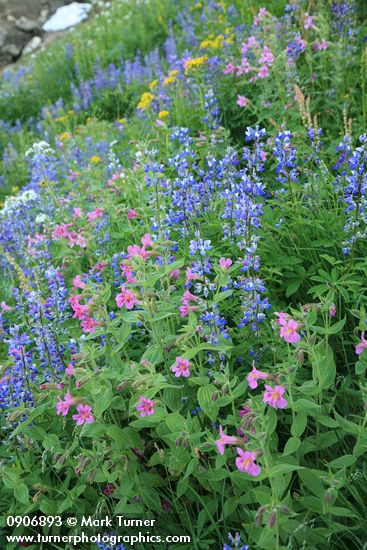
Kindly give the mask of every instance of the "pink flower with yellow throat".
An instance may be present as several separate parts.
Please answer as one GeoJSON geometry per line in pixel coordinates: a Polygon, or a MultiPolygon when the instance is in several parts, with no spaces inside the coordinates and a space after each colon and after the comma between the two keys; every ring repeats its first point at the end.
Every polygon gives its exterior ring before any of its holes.
{"type": "Polygon", "coordinates": [[[68,414],[69,410],[70,407],[75,404],[75,400],[74,399],[71,395],[69,391],[67,391],[65,395],[63,401],[58,395],[58,402],[56,405],[56,409],[57,415],[60,415],[65,416],[68,414]]]}
{"type": "Polygon", "coordinates": [[[136,410],[140,412],[141,417],[153,415],[154,413],[154,402],[151,400],[143,396],[141,396],[139,400],[139,402],[136,406],[136,410]]]}
{"type": "Polygon", "coordinates": [[[171,370],[175,373],[175,377],[179,377],[182,376],[187,379],[190,375],[190,364],[189,360],[178,356],[176,359],[175,363],[171,370]]]}
{"type": "Polygon", "coordinates": [[[257,457],[257,453],[253,451],[245,451],[241,448],[237,448],[238,456],[236,459],[236,465],[239,470],[244,473],[248,473],[249,475],[254,477],[258,476],[261,472],[261,467],[255,463],[257,457]]]}
{"type": "Polygon", "coordinates": [[[129,290],[125,288],[124,284],[122,284],[121,287],[121,293],[119,293],[116,297],[116,301],[117,307],[122,308],[120,307],[124,306],[129,310],[133,309],[134,305],[141,304],[141,301],[137,299],[136,294],[129,290]]]}
{"type": "Polygon", "coordinates": [[[266,373],[256,369],[257,368],[253,365],[252,371],[250,372],[246,378],[248,384],[251,389],[256,389],[258,385],[258,380],[261,379],[266,379],[270,376],[266,373]]]}
{"type": "Polygon", "coordinates": [[[288,402],[283,396],[286,391],[284,387],[277,385],[274,388],[265,384],[265,390],[263,397],[263,401],[270,406],[275,409],[283,409],[288,406],[288,402]]]}
{"type": "Polygon", "coordinates": [[[365,334],[364,330],[361,334],[361,342],[358,344],[357,345],[355,349],[356,354],[360,355],[363,351],[363,349],[367,348],[367,341],[365,338],[365,334]]]}
{"type": "Polygon", "coordinates": [[[93,423],[94,419],[93,415],[91,413],[91,407],[88,405],[78,404],[77,409],[78,413],[72,416],[73,420],[75,420],[77,424],[77,426],[80,426],[84,424],[84,423],[88,424],[93,423]]]}
{"type": "Polygon", "coordinates": [[[276,324],[281,325],[280,333],[280,337],[284,339],[288,343],[295,343],[299,341],[301,337],[298,333],[299,328],[299,324],[287,314],[283,312],[276,312],[277,317],[276,324]]]}
{"type": "Polygon", "coordinates": [[[219,439],[215,441],[215,446],[216,445],[219,452],[222,456],[224,454],[226,445],[233,445],[243,443],[243,439],[242,441],[239,437],[232,436],[228,436],[228,435],[224,433],[222,426],[220,424],[219,429],[219,433],[220,437],[219,439]]]}

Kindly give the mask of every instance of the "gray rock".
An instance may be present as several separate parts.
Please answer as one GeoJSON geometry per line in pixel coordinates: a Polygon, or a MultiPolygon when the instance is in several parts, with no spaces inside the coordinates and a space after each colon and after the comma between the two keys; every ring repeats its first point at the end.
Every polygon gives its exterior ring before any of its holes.
{"type": "Polygon", "coordinates": [[[22,49],[22,47],[18,45],[14,44],[5,44],[7,45],[3,46],[2,51],[5,54],[9,54],[13,60],[19,57],[22,49]]]}
{"type": "Polygon", "coordinates": [[[16,20],[15,24],[17,28],[23,31],[28,32],[32,32],[38,29],[40,27],[39,26],[38,22],[32,19],[30,19],[24,16],[23,16],[16,20]]]}
{"type": "Polygon", "coordinates": [[[35,50],[41,45],[42,41],[41,37],[38,36],[34,36],[23,49],[22,54],[22,55],[26,55],[31,53],[35,50]]]}

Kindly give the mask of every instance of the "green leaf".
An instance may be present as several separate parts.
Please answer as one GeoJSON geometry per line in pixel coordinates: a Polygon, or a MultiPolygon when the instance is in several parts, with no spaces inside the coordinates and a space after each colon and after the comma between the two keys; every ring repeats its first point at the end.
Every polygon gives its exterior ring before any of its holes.
{"type": "Polygon", "coordinates": [[[353,422],[350,421],[346,419],[341,416],[335,411],[334,410],[334,415],[339,425],[345,432],[358,436],[359,434],[359,426],[353,422]]]}
{"type": "Polygon", "coordinates": [[[301,440],[297,437],[291,437],[287,442],[284,448],[283,455],[284,456],[286,456],[295,452],[299,447],[301,443],[301,440]]]}
{"type": "Polygon", "coordinates": [[[326,389],[330,388],[333,384],[335,379],[336,373],[336,367],[335,363],[332,349],[329,345],[321,344],[323,345],[316,348],[317,352],[317,356],[316,360],[312,363],[313,371],[313,375],[314,381],[317,381],[321,389],[326,389]]]}
{"type": "Polygon", "coordinates": [[[334,460],[329,463],[329,467],[334,468],[344,468],[342,467],[350,466],[355,463],[356,459],[357,458],[353,455],[348,454],[350,455],[345,455],[334,460]]]}
{"type": "Polygon", "coordinates": [[[304,468],[302,467],[297,465],[291,464],[278,464],[274,466],[273,466],[268,474],[269,478],[272,478],[298,470],[302,470],[304,468]]]}
{"type": "Polygon", "coordinates": [[[313,331],[320,334],[329,335],[335,334],[341,331],[344,326],[346,321],[346,317],[345,317],[333,325],[329,327],[325,327],[313,326],[313,331]]]}
{"type": "Polygon", "coordinates": [[[19,486],[20,482],[20,478],[18,474],[5,470],[4,472],[3,470],[2,480],[5,486],[9,489],[13,489],[18,486],[19,486]]]}
{"type": "Polygon", "coordinates": [[[180,414],[176,413],[172,413],[167,416],[166,421],[167,427],[173,432],[187,432],[187,425],[185,419],[180,414]]]}
{"type": "Polygon", "coordinates": [[[132,428],[126,427],[122,429],[116,425],[111,425],[106,428],[106,433],[116,444],[118,449],[121,450],[132,448],[139,448],[141,445],[140,437],[138,435],[132,428]]]}
{"type": "Polygon", "coordinates": [[[305,490],[309,490],[317,496],[321,498],[324,493],[324,487],[321,480],[319,478],[311,469],[307,468],[299,471],[298,474],[303,483],[305,487],[305,490]]]}
{"type": "Polygon", "coordinates": [[[291,428],[291,433],[293,437],[300,437],[303,433],[306,428],[307,424],[307,414],[305,410],[304,411],[300,411],[296,414],[293,422],[291,428]]]}
{"type": "Polygon", "coordinates": [[[17,487],[14,488],[14,495],[17,500],[23,504],[28,504],[29,502],[29,492],[28,488],[24,483],[20,483],[17,487]]]}
{"type": "Polygon", "coordinates": [[[60,447],[60,443],[58,437],[54,434],[48,434],[45,438],[42,443],[43,447],[47,450],[59,449],[60,447]]]}
{"type": "Polygon", "coordinates": [[[290,281],[286,289],[286,297],[289,297],[297,292],[302,282],[302,279],[295,279],[290,281]]]}
{"type": "Polygon", "coordinates": [[[197,395],[199,405],[202,409],[205,414],[213,421],[215,421],[217,413],[217,408],[215,405],[215,401],[213,401],[213,395],[217,393],[217,389],[212,385],[208,384],[199,388],[197,395]]]}
{"type": "Polygon", "coordinates": [[[103,388],[98,394],[94,396],[94,405],[93,410],[97,417],[101,417],[103,413],[110,405],[113,397],[112,392],[110,388],[103,388]]]}

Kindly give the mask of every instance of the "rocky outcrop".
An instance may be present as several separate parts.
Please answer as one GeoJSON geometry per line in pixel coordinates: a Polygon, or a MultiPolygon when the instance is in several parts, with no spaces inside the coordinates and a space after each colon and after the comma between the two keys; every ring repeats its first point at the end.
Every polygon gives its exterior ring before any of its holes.
{"type": "Polygon", "coordinates": [[[29,53],[40,45],[44,32],[41,27],[49,17],[56,11],[58,7],[72,3],[73,0],[0,0],[0,68],[16,60],[24,53],[29,53]]]}

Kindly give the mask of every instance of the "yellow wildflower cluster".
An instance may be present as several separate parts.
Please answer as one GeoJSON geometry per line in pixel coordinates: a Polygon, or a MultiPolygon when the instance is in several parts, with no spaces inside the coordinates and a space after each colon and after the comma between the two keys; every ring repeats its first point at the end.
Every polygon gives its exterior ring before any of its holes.
{"type": "Polygon", "coordinates": [[[149,89],[152,90],[157,86],[158,82],[158,80],[156,79],[152,81],[149,85],[149,89]]]}
{"type": "Polygon", "coordinates": [[[137,109],[143,110],[147,109],[150,105],[155,96],[149,92],[144,92],[146,93],[143,93],[137,107],[139,108],[137,109]]]}
{"type": "Polygon", "coordinates": [[[59,135],[59,140],[62,141],[62,142],[72,138],[72,134],[69,132],[65,131],[59,135]]]}
{"type": "Polygon", "coordinates": [[[120,118],[119,120],[118,118],[118,123],[123,125],[126,124],[126,118],[120,118]]]}
{"type": "Polygon", "coordinates": [[[163,110],[159,112],[158,116],[160,119],[164,119],[168,117],[169,116],[169,112],[167,110],[163,110]]]}
{"type": "Polygon", "coordinates": [[[199,10],[203,8],[203,6],[202,2],[199,2],[195,4],[191,9],[191,11],[194,11],[199,10]]]}
{"type": "Polygon", "coordinates": [[[205,40],[200,43],[200,48],[205,49],[210,48],[217,49],[221,49],[223,45],[224,37],[223,35],[218,35],[216,38],[212,35],[205,40]]]}
{"type": "Polygon", "coordinates": [[[208,56],[205,55],[200,57],[191,59],[186,61],[185,66],[185,72],[186,74],[192,70],[201,67],[205,64],[206,64],[208,60],[208,56]]]}
{"type": "Polygon", "coordinates": [[[173,84],[176,80],[176,78],[175,78],[179,73],[179,71],[177,70],[173,70],[169,72],[168,76],[164,79],[163,84],[163,86],[168,86],[166,85],[173,84]]]}
{"type": "Polygon", "coordinates": [[[19,186],[13,186],[11,189],[12,193],[17,193],[19,190],[19,186]]]}
{"type": "Polygon", "coordinates": [[[66,115],[62,116],[60,116],[55,119],[56,122],[64,122],[68,120],[68,116],[66,115]]]}
{"type": "Polygon", "coordinates": [[[13,267],[18,277],[21,288],[26,292],[32,292],[32,289],[33,290],[25,276],[21,268],[10,255],[8,252],[5,252],[5,256],[8,261],[13,267]]]}
{"type": "Polygon", "coordinates": [[[91,163],[96,165],[100,163],[101,162],[101,158],[99,156],[95,155],[91,157],[90,160],[91,163]]]}

